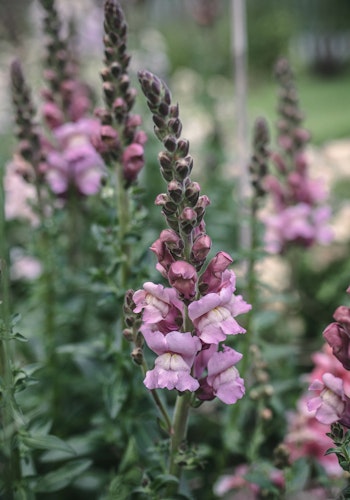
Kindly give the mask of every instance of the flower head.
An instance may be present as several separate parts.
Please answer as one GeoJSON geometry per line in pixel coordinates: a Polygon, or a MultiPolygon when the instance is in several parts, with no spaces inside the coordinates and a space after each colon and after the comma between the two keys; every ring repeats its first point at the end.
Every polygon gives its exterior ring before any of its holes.
{"type": "Polygon", "coordinates": [[[322,377],[322,381],[316,380],[310,385],[309,390],[316,391],[317,395],[308,401],[307,407],[311,411],[315,411],[315,416],[318,421],[324,424],[330,424],[338,421],[342,422],[346,408],[349,406],[350,400],[344,393],[343,385],[343,381],[330,373],[325,373],[322,377]]]}
{"type": "Polygon", "coordinates": [[[213,354],[208,362],[208,369],[207,382],[212,388],[214,395],[227,404],[234,404],[237,400],[242,398],[245,392],[244,383],[243,379],[239,376],[239,372],[234,365],[242,358],[242,354],[224,345],[224,350],[213,354]]]}
{"type": "Polygon", "coordinates": [[[224,275],[226,280],[225,285],[218,293],[210,293],[201,298],[197,301],[192,302],[189,306],[188,310],[190,319],[193,321],[198,337],[204,342],[208,344],[216,344],[225,340],[227,335],[234,334],[245,333],[245,329],[239,325],[234,318],[238,315],[249,311],[252,307],[245,302],[241,296],[234,295],[235,285],[235,274],[231,271],[227,271],[224,275]]]}
{"type": "Polygon", "coordinates": [[[143,334],[147,344],[158,356],[155,361],[155,368],[147,372],[144,382],[148,389],[162,388],[175,389],[182,391],[188,390],[193,392],[198,389],[199,385],[198,381],[190,375],[191,368],[196,354],[201,349],[201,344],[198,338],[194,337],[188,332],[182,333],[177,331],[173,331],[164,336],[161,332],[143,328],[143,334]]]}

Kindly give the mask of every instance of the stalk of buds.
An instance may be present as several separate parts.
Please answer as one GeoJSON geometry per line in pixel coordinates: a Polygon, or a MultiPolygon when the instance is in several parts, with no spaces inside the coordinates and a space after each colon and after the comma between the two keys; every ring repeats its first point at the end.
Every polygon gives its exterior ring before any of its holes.
{"type": "Polygon", "coordinates": [[[257,204],[258,199],[266,195],[266,189],[264,185],[264,181],[268,173],[268,166],[269,152],[267,148],[269,141],[269,133],[266,119],[260,118],[255,121],[253,135],[253,154],[249,165],[249,169],[251,180],[251,182],[254,192],[253,198],[257,204]]]}
{"type": "Polygon", "coordinates": [[[287,60],[281,59],[276,66],[276,76],[280,86],[278,111],[279,119],[277,126],[279,151],[272,152],[270,156],[276,170],[276,175],[267,175],[264,188],[271,193],[273,205],[273,214],[265,219],[267,230],[265,240],[267,250],[272,253],[282,253],[292,244],[308,247],[315,243],[328,244],[332,239],[332,234],[328,225],[328,221],[330,217],[330,209],[325,203],[326,193],[321,179],[311,179],[308,170],[308,163],[305,149],[310,139],[310,133],[302,127],[303,115],[299,108],[298,97],[294,81],[294,77],[287,60]]]}
{"type": "Polygon", "coordinates": [[[47,86],[42,92],[44,103],[42,109],[43,116],[49,128],[54,130],[65,122],[76,122],[86,115],[92,106],[91,93],[88,85],[78,79],[77,72],[77,63],[74,57],[74,47],[69,45],[69,39],[65,39],[62,35],[62,24],[55,5],[55,0],[39,0],[45,12],[43,23],[43,30],[46,36],[46,56],[44,62],[44,76],[47,86]]]}
{"type": "Polygon", "coordinates": [[[35,122],[35,109],[31,97],[31,93],[29,88],[26,83],[19,61],[16,60],[12,62],[10,70],[12,98],[15,114],[15,119],[17,127],[18,149],[18,154],[24,161],[17,161],[18,166],[17,171],[23,178],[29,182],[33,182],[37,185],[40,185],[43,175],[43,167],[45,160],[45,156],[42,149],[40,136],[37,125],[35,122]]]}
{"type": "Polygon", "coordinates": [[[138,175],[144,164],[144,150],[143,146],[146,141],[146,136],[144,132],[137,129],[141,123],[141,116],[131,113],[135,101],[136,91],[131,85],[128,70],[130,56],[127,51],[127,26],[122,9],[116,0],[107,0],[105,4],[104,40],[105,54],[104,67],[101,72],[101,77],[103,81],[103,93],[106,107],[95,111],[102,124],[101,131],[101,152],[107,164],[117,160],[122,163],[124,180],[126,187],[136,181],[138,175]]]}

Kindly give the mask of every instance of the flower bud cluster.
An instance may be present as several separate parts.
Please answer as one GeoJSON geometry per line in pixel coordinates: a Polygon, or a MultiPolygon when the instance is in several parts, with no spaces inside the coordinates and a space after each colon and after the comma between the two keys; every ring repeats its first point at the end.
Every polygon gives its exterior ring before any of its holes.
{"type": "Polygon", "coordinates": [[[261,118],[255,121],[253,133],[253,154],[249,166],[249,170],[251,179],[251,183],[255,193],[255,198],[262,198],[266,193],[266,189],[264,186],[264,182],[265,178],[268,173],[268,162],[269,152],[267,148],[269,141],[269,133],[267,123],[265,119],[261,118]]]}
{"type": "Polygon", "coordinates": [[[137,129],[141,124],[141,116],[131,113],[135,101],[136,91],[131,85],[128,69],[130,56],[127,51],[127,26],[122,9],[116,0],[107,0],[105,4],[104,39],[104,52],[105,56],[104,65],[101,74],[103,91],[106,108],[96,110],[96,114],[101,122],[101,141],[99,145],[99,150],[107,164],[113,161],[121,161],[123,168],[123,175],[127,186],[136,181],[138,175],[144,164],[144,150],[143,146],[146,141],[146,136],[144,132],[137,129]]]}
{"type": "Polygon", "coordinates": [[[157,269],[168,282],[169,288],[148,282],[132,296],[136,307],[132,310],[142,318],[140,330],[148,347],[157,354],[154,369],[147,371],[144,383],[148,389],[163,388],[194,392],[199,401],[208,400],[217,397],[227,404],[233,404],[244,395],[244,382],[235,366],[243,355],[224,344],[227,336],[246,332],[235,320],[236,315],[247,312],[251,307],[241,296],[235,294],[235,274],[228,269],[233,259],[223,251],[219,252],[209,262],[203,272],[211,246],[211,240],[205,231],[204,214],[209,201],[208,197],[200,194],[200,185],[190,179],[193,164],[188,141],[181,138],[181,125],[178,106],[172,104],[169,90],[160,79],[147,71],[139,72],[139,79],[153,117],[155,132],[165,149],[159,156],[161,172],[167,184],[167,192],[157,196],[156,204],[160,206],[169,227],[161,232],[160,236],[151,247],[157,258],[157,269]]]}
{"type": "Polygon", "coordinates": [[[35,110],[32,102],[30,90],[27,85],[19,62],[16,59],[12,64],[10,69],[11,83],[12,99],[16,115],[15,117],[17,128],[17,136],[19,141],[18,148],[18,154],[24,159],[26,163],[31,169],[25,169],[25,171],[19,171],[23,178],[30,182],[39,182],[42,177],[42,171],[41,167],[45,161],[45,157],[42,149],[40,137],[37,124],[35,122],[35,110]]]}
{"type": "Polygon", "coordinates": [[[44,63],[45,70],[43,75],[47,85],[43,90],[42,95],[44,102],[42,109],[42,113],[48,127],[52,130],[62,125],[66,122],[75,122],[85,116],[92,106],[91,92],[88,86],[77,78],[77,62],[74,58],[74,47],[69,46],[69,41],[62,36],[62,24],[53,0],[40,0],[41,4],[44,9],[45,13],[43,21],[46,38],[46,57],[44,63]]]}
{"type": "Polygon", "coordinates": [[[271,194],[273,205],[273,213],[264,220],[267,230],[265,238],[266,248],[270,253],[281,253],[292,243],[305,247],[309,247],[315,243],[328,244],[332,239],[332,233],[328,224],[330,216],[330,207],[325,204],[326,194],[323,183],[320,179],[311,179],[309,175],[307,158],[305,150],[311,134],[302,127],[303,116],[299,108],[298,97],[294,81],[294,77],[287,60],[281,59],[276,66],[276,76],[280,86],[279,104],[278,108],[279,118],[277,126],[279,151],[271,152],[270,157],[276,169],[276,175],[269,175],[265,178],[264,189],[271,194]]]}

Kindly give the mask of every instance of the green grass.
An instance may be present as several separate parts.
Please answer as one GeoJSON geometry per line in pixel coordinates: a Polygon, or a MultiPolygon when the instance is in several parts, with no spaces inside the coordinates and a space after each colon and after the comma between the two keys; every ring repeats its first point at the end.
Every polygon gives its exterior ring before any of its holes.
{"type": "MultiPolygon", "coordinates": [[[[333,78],[320,78],[309,74],[301,73],[296,75],[296,82],[301,108],[305,115],[305,127],[312,133],[312,144],[321,144],[328,141],[341,138],[350,138],[350,71],[333,78]]],[[[276,118],[277,94],[278,88],[276,83],[271,80],[260,83],[251,82],[248,94],[248,107],[249,119],[252,123],[256,117],[262,116],[267,119],[272,128],[276,118]]]]}

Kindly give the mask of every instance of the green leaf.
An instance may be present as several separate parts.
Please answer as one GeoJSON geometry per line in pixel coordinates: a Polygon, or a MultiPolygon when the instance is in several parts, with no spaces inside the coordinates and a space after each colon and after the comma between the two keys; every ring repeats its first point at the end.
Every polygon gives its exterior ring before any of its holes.
{"type": "Polygon", "coordinates": [[[21,434],[21,440],[27,447],[35,449],[50,450],[59,450],[67,452],[75,455],[75,450],[69,445],[64,441],[57,437],[53,435],[27,434],[21,434]]]}
{"type": "Polygon", "coordinates": [[[43,476],[34,480],[32,486],[33,490],[37,493],[47,493],[59,491],[67,486],[80,476],[80,475],[92,465],[92,460],[78,460],[69,462],[55,471],[50,472],[43,476]]]}
{"type": "Polygon", "coordinates": [[[168,474],[159,474],[153,482],[153,487],[154,491],[158,491],[165,487],[166,486],[172,484],[176,484],[176,486],[179,482],[178,478],[172,475],[168,474]]]}

